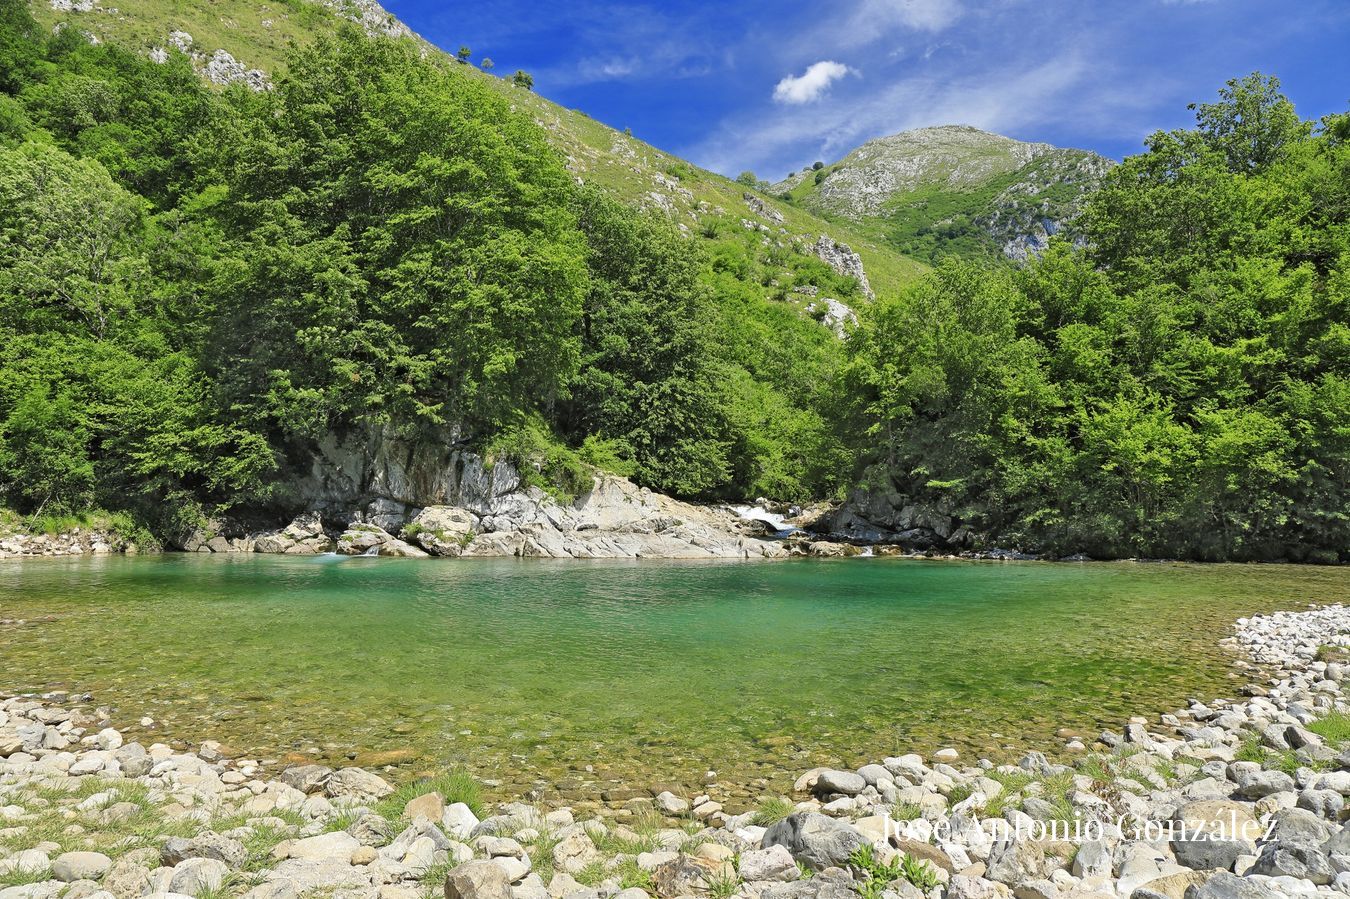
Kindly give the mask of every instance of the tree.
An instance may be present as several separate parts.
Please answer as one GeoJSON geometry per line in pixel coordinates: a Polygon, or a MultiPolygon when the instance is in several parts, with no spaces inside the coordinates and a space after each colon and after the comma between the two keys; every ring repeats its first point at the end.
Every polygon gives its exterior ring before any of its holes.
{"type": "Polygon", "coordinates": [[[1220,100],[1215,103],[1191,104],[1188,108],[1195,110],[1200,134],[1208,144],[1224,154],[1231,172],[1242,173],[1263,171],[1277,159],[1285,146],[1306,134],[1308,129],[1299,119],[1292,104],[1280,91],[1280,79],[1255,72],[1241,79],[1230,79],[1219,92],[1220,100]]]}
{"type": "Polygon", "coordinates": [[[818,171],[824,167],[824,162],[819,160],[814,162],[811,166],[812,170],[818,171]]]}
{"type": "Polygon", "coordinates": [[[515,86],[523,88],[527,90],[532,90],[534,85],[533,77],[528,73],[523,70],[517,70],[512,77],[512,82],[515,86]]]}
{"type": "Polygon", "coordinates": [[[481,60],[480,65],[481,69],[485,71],[491,71],[495,66],[495,62],[489,57],[485,57],[481,60]]]}
{"type": "Polygon", "coordinates": [[[347,30],[293,54],[287,77],[269,95],[238,97],[250,114],[248,131],[215,142],[227,191],[215,214],[228,230],[229,250],[214,270],[208,361],[223,395],[279,441],[313,439],[357,419],[403,426],[453,424],[465,433],[482,434],[528,410],[552,403],[577,363],[576,323],[585,289],[585,245],[568,204],[574,185],[538,127],[484,84],[424,63],[414,47],[347,30]]]}
{"type": "Polygon", "coordinates": [[[77,329],[100,337],[122,324],[130,313],[137,289],[145,276],[143,259],[137,254],[135,244],[142,222],[144,202],[117,185],[99,162],[74,157],[50,145],[26,143],[13,150],[0,148],[0,322],[31,332],[77,329]]]}
{"type": "Polygon", "coordinates": [[[642,484],[686,496],[709,495],[725,485],[731,476],[727,453],[730,442],[712,363],[710,297],[699,280],[700,260],[667,219],[636,213],[592,189],[579,196],[578,219],[589,243],[591,280],[582,318],[582,363],[562,409],[563,430],[575,443],[591,437],[609,442],[635,461],[634,477],[642,484]]]}
{"type": "Polygon", "coordinates": [[[758,187],[759,180],[753,171],[747,170],[740,173],[736,178],[736,182],[742,185],[753,188],[758,187]]]}
{"type": "Polygon", "coordinates": [[[456,55],[456,58],[459,63],[467,65],[470,62],[472,50],[466,45],[460,47],[456,55]]]}
{"type": "Polygon", "coordinates": [[[29,510],[78,511],[86,509],[93,498],[94,466],[89,453],[90,435],[74,398],[64,393],[53,396],[46,387],[36,387],[21,398],[0,425],[0,487],[7,487],[29,510]]]}

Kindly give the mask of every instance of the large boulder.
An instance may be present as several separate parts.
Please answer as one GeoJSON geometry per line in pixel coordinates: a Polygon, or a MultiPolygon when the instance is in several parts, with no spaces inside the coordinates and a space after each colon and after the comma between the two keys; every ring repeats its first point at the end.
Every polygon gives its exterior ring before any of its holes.
{"type": "Polygon", "coordinates": [[[868,841],[856,828],[848,824],[815,812],[796,812],[771,826],[762,837],[761,848],[766,849],[778,845],[785,847],[793,857],[815,871],[821,871],[831,867],[844,867],[854,852],[868,841]]]}
{"type": "Polygon", "coordinates": [[[1238,793],[1245,798],[1254,800],[1282,792],[1291,792],[1295,790],[1295,784],[1291,776],[1281,771],[1271,770],[1244,770],[1237,775],[1238,793]]]}
{"type": "Polygon", "coordinates": [[[333,769],[319,765],[301,765],[289,768],[281,772],[279,779],[282,783],[305,794],[311,794],[323,792],[330,778],[334,774],[333,769]]]}
{"type": "Polygon", "coordinates": [[[192,858],[182,862],[173,868],[169,886],[170,892],[191,896],[195,896],[202,893],[214,893],[220,889],[228,873],[228,868],[223,862],[214,859],[192,858]]]}
{"type": "Polygon", "coordinates": [[[1228,800],[1197,800],[1182,805],[1174,815],[1174,822],[1189,835],[1197,834],[1224,839],[1254,841],[1262,836],[1264,828],[1254,816],[1250,805],[1228,800]]]}
{"type": "Polygon", "coordinates": [[[1271,843],[1265,846],[1250,872],[1273,877],[1286,876],[1309,880],[1321,886],[1330,883],[1336,873],[1328,859],[1318,849],[1294,844],[1271,843]]]}
{"type": "Polygon", "coordinates": [[[1332,825],[1307,809],[1293,808],[1277,811],[1271,817],[1268,842],[1311,847],[1319,847],[1330,839],[1334,832],[1332,825]]]}
{"type": "Polygon", "coordinates": [[[819,773],[814,789],[818,794],[841,794],[852,796],[862,792],[868,784],[863,776],[852,772],[828,769],[819,773]]]}
{"type": "Polygon", "coordinates": [[[288,856],[295,859],[318,860],[328,859],[341,860],[349,860],[352,854],[361,844],[356,838],[344,831],[331,832],[293,841],[288,844],[288,856]]]}
{"type": "Polygon", "coordinates": [[[1240,877],[1230,872],[1220,872],[1212,877],[1203,884],[1189,886],[1184,894],[1184,899],[1289,899],[1286,894],[1255,878],[1240,877]]]}
{"type": "Polygon", "coordinates": [[[1003,839],[994,844],[990,852],[985,878],[1011,886],[1047,877],[1049,873],[1044,845],[1038,841],[1027,839],[1003,839]]]}
{"type": "Polygon", "coordinates": [[[775,845],[765,849],[745,851],[739,857],[738,873],[742,881],[750,882],[767,881],[781,881],[788,882],[796,880],[801,876],[795,860],[787,848],[781,845],[775,845]]]}
{"type": "Polygon", "coordinates": [[[189,858],[209,858],[218,860],[233,868],[242,865],[247,856],[246,848],[237,841],[210,831],[206,831],[191,839],[173,838],[166,841],[161,848],[161,862],[164,866],[172,867],[189,858]]]}
{"type": "Polygon", "coordinates": [[[112,865],[112,861],[108,856],[95,852],[77,851],[61,854],[52,863],[52,874],[55,879],[67,883],[71,883],[78,880],[99,880],[106,874],[112,865]]]}
{"type": "Polygon", "coordinates": [[[760,893],[760,899],[857,899],[858,894],[854,888],[854,883],[848,872],[834,867],[810,878],[787,883],[774,884],[763,889],[760,893]]]}
{"type": "Polygon", "coordinates": [[[394,789],[390,784],[378,776],[363,769],[354,767],[337,770],[329,777],[325,785],[325,792],[330,798],[349,799],[359,802],[368,802],[380,799],[392,793],[394,789]]]}
{"type": "Polygon", "coordinates": [[[673,899],[677,897],[707,894],[711,885],[718,880],[730,881],[735,877],[735,870],[729,862],[694,856],[681,855],[658,865],[652,872],[651,879],[657,895],[661,899],[673,899]]]}
{"type": "Polygon", "coordinates": [[[1172,849],[1179,864],[1198,871],[1232,870],[1239,856],[1254,854],[1255,845],[1247,841],[1227,840],[1205,835],[1197,835],[1187,839],[1174,839],[1171,844],[1172,849]]]}
{"type": "Polygon", "coordinates": [[[444,886],[444,899],[512,899],[511,885],[507,874],[502,867],[487,860],[477,860],[464,863],[452,870],[447,877],[444,886]]]}
{"type": "Polygon", "coordinates": [[[469,510],[447,506],[428,506],[420,511],[404,530],[404,537],[432,555],[441,556],[459,556],[467,544],[474,536],[478,526],[478,519],[469,510]]]}

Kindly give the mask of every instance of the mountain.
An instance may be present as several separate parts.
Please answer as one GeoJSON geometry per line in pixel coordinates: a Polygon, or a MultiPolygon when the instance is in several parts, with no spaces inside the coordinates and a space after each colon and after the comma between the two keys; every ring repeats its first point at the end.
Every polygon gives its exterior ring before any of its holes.
{"type": "Polygon", "coordinates": [[[969,257],[997,253],[1019,261],[1044,248],[1049,237],[1071,226],[1083,200],[1113,163],[1093,152],[1020,141],[964,125],[921,128],[866,142],[834,164],[799,171],[771,188],[802,208],[836,220],[856,223],[869,235],[911,256],[931,261],[950,253],[969,257]]]}
{"type": "MultiPolygon", "coordinates": [[[[821,259],[845,276],[859,267],[852,262],[854,252],[872,290],[888,295],[911,283],[929,268],[846,221],[826,221],[811,211],[756,192],[601,123],[579,111],[568,109],[469,64],[462,71],[502,92],[543,127],[573,173],[633,206],[661,211],[674,218],[687,233],[717,245],[735,244],[772,271],[764,292],[770,299],[796,306],[801,314],[830,324],[831,310],[812,290],[828,291],[827,285],[804,283],[801,273],[781,264],[784,253],[810,261],[821,259]]],[[[274,0],[268,4],[243,0],[147,0],[117,8],[100,6],[93,0],[29,0],[30,11],[45,27],[76,27],[98,40],[117,42],[158,58],[174,48],[190,54],[202,75],[219,84],[241,81],[261,90],[283,69],[288,44],[307,45],[345,21],[359,22],[367,32],[419,39],[413,31],[373,0],[274,0]]]]}

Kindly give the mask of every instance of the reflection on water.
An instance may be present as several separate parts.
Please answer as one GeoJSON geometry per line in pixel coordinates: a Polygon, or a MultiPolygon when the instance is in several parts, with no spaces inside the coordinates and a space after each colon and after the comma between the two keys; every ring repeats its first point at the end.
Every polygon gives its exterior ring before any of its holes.
{"type": "Polygon", "coordinates": [[[1241,614],[1343,598],[1350,574],[1338,569],[1255,566],[980,564],[876,559],[766,563],[663,563],[169,555],[151,558],[0,563],[0,617],[27,623],[0,626],[6,689],[91,691],[125,723],[149,714],[169,736],[221,739],[237,751],[278,761],[291,752],[328,760],[400,761],[409,772],[460,762],[502,783],[501,793],[530,790],[576,798],[615,784],[697,784],[710,768],[732,798],[762,780],[781,790],[798,771],[819,764],[855,765],[901,751],[951,745],[982,754],[1031,745],[1053,750],[1061,726],[1091,734],[1134,713],[1172,708],[1192,695],[1220,695],[1233,684],[1216,641],[1241,614]]]}

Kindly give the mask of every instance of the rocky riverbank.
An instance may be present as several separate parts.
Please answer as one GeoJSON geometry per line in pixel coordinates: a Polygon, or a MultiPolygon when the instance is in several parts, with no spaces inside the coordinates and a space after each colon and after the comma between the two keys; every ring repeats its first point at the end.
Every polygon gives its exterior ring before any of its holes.
{"type": "Polygon", "coordinates": [[[108,530],[75,527],[55,534],[33,533],[11,530],[0,535],[0,558],[47,557],[59,557],[89,555],[105,555],[117,553],[134,553],[138,551],[136,545],[114,531],[108,530]]]}
{"type": "Polygon", "coordinates": [[[1240,620],[1229,644],[1250,681],[1237,694],[1104,732],[1092,746],[1069,740],[1063,766],[1031,751],[1016,766],[964,761],[953,751],[891,757],[853,771],[817,769],[801,774],[792,797],[765,797],[757,811],[731,816],[716,800],[716,784],[694,797],[663,791],[604,809],[588,821],[570,808],[541,809],[521,802],[483,809],[472,783],[460,775],[396,787],[374,770],[300,765],[269,779],[258,760],[228,758],[219,745],[205,741],[192,752],[125,741],[107,709],[95,708],[86,696],[14,697],[0,705],[0,899],[239,895],[262,899],[315,895],[404,899],[444,893],[449,899],[640,899],[644,896],[767,899],[1086,899],[1090,897],[1249,899],[1350,894],[1350,825],[1341,825],[1350,788],[1350,719],[1342,692],[1350,667],[1340,660],[1350,646],[1350,610],[1338,607],[1240,620]]]}

